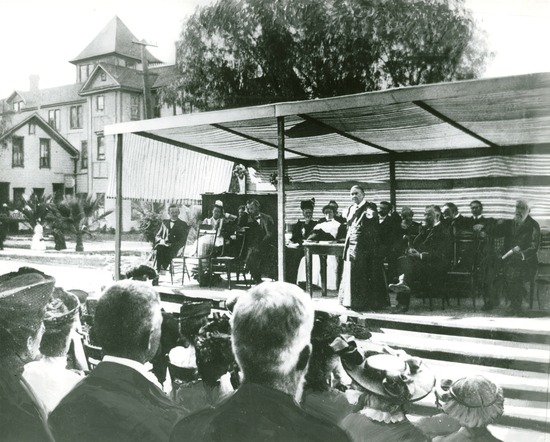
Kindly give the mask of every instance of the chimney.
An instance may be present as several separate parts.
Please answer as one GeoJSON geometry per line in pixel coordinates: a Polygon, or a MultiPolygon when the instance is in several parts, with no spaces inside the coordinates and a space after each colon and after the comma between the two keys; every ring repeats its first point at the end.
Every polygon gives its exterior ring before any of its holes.
{"type": "Polygon", "coordinates": [[[30,91],[33,92],[37,92],[39,89],[39,76],[35,74],[29,76],[30,86],[30,91]]]}

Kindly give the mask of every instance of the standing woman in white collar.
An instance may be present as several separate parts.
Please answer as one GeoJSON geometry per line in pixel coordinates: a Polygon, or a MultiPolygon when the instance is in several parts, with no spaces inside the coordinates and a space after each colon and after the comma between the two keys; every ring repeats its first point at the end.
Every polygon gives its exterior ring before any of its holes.
{"type": "Polygon", "coordinates": [[[386,292],[379,248],[378,225],[376,205],[368,202],[365,197],[364,188],[359,185],[354,185],[350,190],[350,196],[353,203],[344,213],[348,227],[344,250],[344,266],[339,295],[340,304],[357,311],[374,310],[389,306],[389,299],[386,292]]]}

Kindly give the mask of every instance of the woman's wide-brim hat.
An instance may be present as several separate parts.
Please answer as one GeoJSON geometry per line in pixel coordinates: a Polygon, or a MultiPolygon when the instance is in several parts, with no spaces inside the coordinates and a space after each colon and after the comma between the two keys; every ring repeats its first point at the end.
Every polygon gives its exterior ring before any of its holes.
{"type": "Polygon", "coordinates": [[[181,305],[180,310],[180,319],[186,319],[200,317],[208,317],[211,311],[211,302],[195,301],[190,301],[192,302],[187,302],[181,305]]]}
{"type": "Polygon", "coordinates": [[[492,423],[503,414],[504,408],[504,397],[502,388],[498,386],[483,376],[479,375],[472,376],[459,379],[450,384],[450,380],[446,382],[446,388],[442,385],[446,381],[442,381],[436,388],[436,396],[443,404],[443,410],[450,416],[458,421],[463,425],[469,427],[481,427],[492,423]]]}
{"type": "Polygon", "coordinates": [[[23,267],[16,272],[12,272],[0,276],[0,322],[4,328],[9,331],[15,328],[37,325],[43,320],[45,308],[51,297],[55,286],[55,279],[33,268],[23,267]]]}
{"type": "Polygon", "coordinates": [[[354,341],[347,341],[340,336],[330,345],[340,355],[343,367],[351,378],[359,385],[370,392],[389,399],[397,403],[415,402],[425,397],[432,391],[435,384],[435,375],[419,358],[413,357],[401,350],[394,350],[388,347],[384,347],[384,351],[380,353],[370,354],[365,358],[359,351],[354,341]]]}
{"type": "Polygon", "coordinates": [[[313,210],[314,208],[315,203],[315,199],[313,198],[309,200],[302,200],[300,203],[300,209],[303,210],[310,209],[308,210],[313,210]]]}
{"type": "Polygon", "coordinates": [[[44,324],[47,331],[53,331],[72,326],[75,320],[79,310],[80,304],[79,300],[77,296],[60,288],[56,287],[52,295],[52,300],[47,304],[44,319],[44,324]]]}

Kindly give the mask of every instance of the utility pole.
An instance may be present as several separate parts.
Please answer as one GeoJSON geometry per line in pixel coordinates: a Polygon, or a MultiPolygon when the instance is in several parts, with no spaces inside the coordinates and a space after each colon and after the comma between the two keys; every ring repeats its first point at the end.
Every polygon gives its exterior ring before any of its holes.
{"type": "Polygon", "coordinates": [[[141,46],[141,57],[142,61],[143,77],[143,94],[144,98],[143,103],[144,119],[149,119],[153,117],[152,104],[151,91],[149,81],[148,58],[147,60],[146,46],[157,47],[155,44],[146,42],[145,40],[135,40],[131,43],[137,44],[141,46]]]}

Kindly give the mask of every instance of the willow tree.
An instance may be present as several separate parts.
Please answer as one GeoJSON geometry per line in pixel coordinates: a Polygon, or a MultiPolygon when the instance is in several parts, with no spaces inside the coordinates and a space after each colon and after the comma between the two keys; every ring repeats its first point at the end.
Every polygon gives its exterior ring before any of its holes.
{"type": "Polygon", "coordinates": [[[386,88],[474,78],[479,76],[491,54],[487,50],[486,37],[465,6],[465,0],[220,0],[213,5],[200,8],[185,21],[177,47],[177,79],[160,93],[166,103],[181,105],[190,104],[204,110],[260,104],[279,101],[326,97],[377,90],[386,88]]]}

